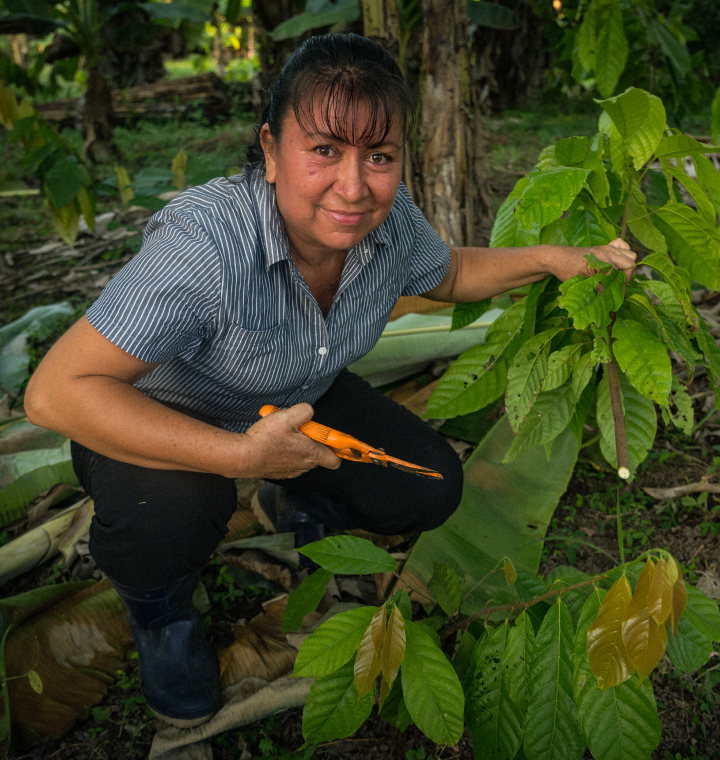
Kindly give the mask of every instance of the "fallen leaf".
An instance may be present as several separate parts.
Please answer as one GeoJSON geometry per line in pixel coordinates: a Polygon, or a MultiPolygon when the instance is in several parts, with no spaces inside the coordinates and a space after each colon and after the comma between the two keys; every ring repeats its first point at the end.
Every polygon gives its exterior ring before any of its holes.
{"type": "Polygon", "coordinates": [[[698,575],[702,576],[697,583],[697,588],[701,591],[708,597],[716,600],[720,600],[720,578],[715,572],[711,571],[706,572],[698,571],[698,575]]]}

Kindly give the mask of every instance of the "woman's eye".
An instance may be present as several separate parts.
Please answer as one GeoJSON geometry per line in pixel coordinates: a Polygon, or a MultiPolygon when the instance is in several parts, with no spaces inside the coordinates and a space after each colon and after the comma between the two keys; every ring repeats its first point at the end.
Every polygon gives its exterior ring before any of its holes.
{"type": "Polygon", "coordinates": [[[329,146],[317,146],[316,150],[318,154],[324,157],[332,157],[332,148],[329,146]]]}
{"type": "Polygon", "coordinates": [[[370,155],[370,160],[372,164],[379,165],[384,165],[388,163],[389,159],[387,155],[380,153],[370,155]]]}

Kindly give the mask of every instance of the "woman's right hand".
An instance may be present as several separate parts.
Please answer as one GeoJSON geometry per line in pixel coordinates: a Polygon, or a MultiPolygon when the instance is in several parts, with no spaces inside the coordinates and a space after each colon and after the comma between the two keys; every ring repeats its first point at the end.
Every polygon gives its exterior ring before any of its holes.
{"type": "Polygon", "coordinates": [[[342,462],[330,448],[312,440],[299,430],[300,426],[313,418],[314,410],[308,403],[301,403],[287,409],[275,412],[263,418],[248,429],[245,434],[251,439],[246,458],[244,456],[243,471],[249,471],[246,477],[281,479],[296,477],[318,466],[336,470],[342,462]]]}

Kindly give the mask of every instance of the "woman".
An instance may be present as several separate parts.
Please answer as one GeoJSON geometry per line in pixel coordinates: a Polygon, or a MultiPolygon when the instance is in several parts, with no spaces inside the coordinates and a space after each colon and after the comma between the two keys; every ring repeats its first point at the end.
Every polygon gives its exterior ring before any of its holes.
{"type": "MultiPolygon", "coordinates": [[[[143,687],[150,707],[162,718],[185,727],[208,719],[218,704],[219,686],[216,661],[190,599],[204,565],[223,535],[236,503],[234,477],[265,478],[258,503],[278,531],[295,530],[298,547],[322,535],[321,524],[338,529],[361,528],[383,534],[433,529],[447,519],[460,501],[463,474],[456,456],[436,432],[344,369],[375,344],[399,295],[420,294],[440,301],[477,301],[554,274],[563,280],[587,270],[583,249],[543,246],[520,249],[449,249],[429,226],[401,184],[403,146],[411,130],[414,99],[389,53],[358,35],[312,37],[294,54],[275,83],[252,156],[241,174],[187,190],[149,221],[142,251],[114,278],[88,312],[50,351],[29,383],[25,405],[31,421],[72,437],[74,466],[82,484],[95,501],[90,550],[126,604],[139,652],[143,687]],[[339,460],[330,449],[308,439],[297,428],[312,417],[407,460],[441,471],[445,479],[437,483],[392,470],[339,460]],[[259,420],[258,409],[267,402],[286,409],[259,420]]],[[[592,250],[600,258],[627,270],[636,259],[623,240],[592,250]]]]}

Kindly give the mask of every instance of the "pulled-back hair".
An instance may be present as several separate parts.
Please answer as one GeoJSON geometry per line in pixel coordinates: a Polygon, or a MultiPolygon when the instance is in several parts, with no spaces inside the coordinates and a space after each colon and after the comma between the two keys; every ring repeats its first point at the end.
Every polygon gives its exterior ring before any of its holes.
{"type": "Polygon", "coordinates": [[[247,161],[254,164],[264,164],[264,156],[260,139],[260,127],[267,122],[271,134],[276,140],[280,138],[284,121],[291,108],[301,127],[309,134],[316,133],[352,145],[381,145],[397,119],[400,123],[405,140],[409,137],[414,126],[415,98],[391,54],[372,40],[352,33],[344,34],[333,33],[309,38],[290,58],[273,84],[268,105],[263,111],[253,146],[247,152],[247,161]]]}

